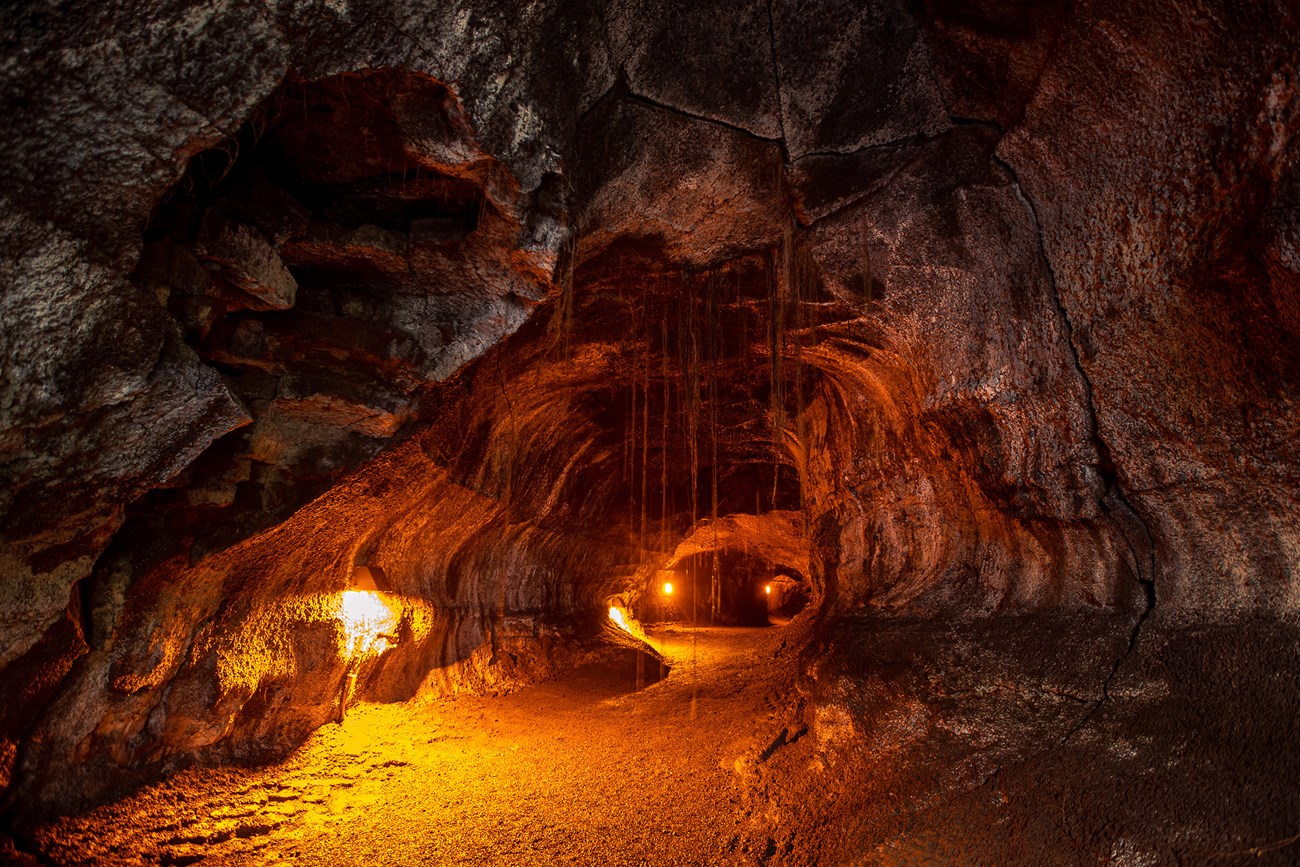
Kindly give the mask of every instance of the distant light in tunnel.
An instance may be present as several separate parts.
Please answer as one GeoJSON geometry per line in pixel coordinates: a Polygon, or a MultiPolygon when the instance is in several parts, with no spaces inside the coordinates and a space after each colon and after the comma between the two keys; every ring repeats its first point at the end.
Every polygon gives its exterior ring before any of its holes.
{"type": "Polygon", "coordinates": [[[665,582],[663,586],[663,594],[670,597],[673,593],[674,588],[671,582],[665,582]]]}

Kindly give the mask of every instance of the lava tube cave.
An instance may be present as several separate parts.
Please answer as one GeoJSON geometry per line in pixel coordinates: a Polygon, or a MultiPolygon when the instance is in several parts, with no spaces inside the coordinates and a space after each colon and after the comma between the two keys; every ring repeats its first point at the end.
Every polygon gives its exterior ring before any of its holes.
{"type": "Polygon", "coordinates": [[[4,5],[0,468],[0,863],[23,865],[1116,865],[1300,864],[1300,159],[1300,7],[1292,0],[662,0],[373,0],[14,2],[4,5]]]}

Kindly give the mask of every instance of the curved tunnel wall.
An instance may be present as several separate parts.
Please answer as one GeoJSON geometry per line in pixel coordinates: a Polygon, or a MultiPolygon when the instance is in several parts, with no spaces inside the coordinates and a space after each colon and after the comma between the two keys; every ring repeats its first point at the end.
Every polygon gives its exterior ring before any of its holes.
{"type": "MultiPolygon", "coordinates": [[[[6,180],[5,490],[4,679],[21,701],[6,712],[4,762],[44,799],[66,799],[90,778],[115,785],[127,765],[151,769],[210,748],[226,755],[292,741],[324,720],[341,662],[325,652],[337,628],[323,595],[339,589],[362,546],[414,601],[407,640],[366,683],[376,697],[409,695],[434,670],[481,656],[437,686],[488,686],[508,641],[541,642],[654,564],[709,500],[684,453],[640,439],[645,477],[673,475],[672,514],[654,514],[636,476],[632,406],[656,392],[655,355],[626,340],[642,283],[704,306],[711,279],[752,285],[753,334],[728,349],[749,360],[722,376],[723,427],[758,450],[725,454],[724,512],[804,507],[812,539],[812,577],[828,608],[967,616],[1007,611],[1112,608],[1206,619],[1252,611],[1294,612],[1296,593],[1296,177],[1294,18],[1287,4],[1261,4],[1218,45],[1187,22],[1223,11],[1209,2],[1172,17],[1119,4],[1034,5],[1033,26],[1012,26],[991,9],[955,17],[940,2],[849,11],[828,0],[820,10],[743,8],[730,19],[757,27],[714,34],[733,51],[710,53],[672,35],[674,14],[713,34],[718,20],[708,8],[603,10],[539,3],[524,22],[488,3],[422,41],[398,20],[300,19],[289,9],[264,18],[223,6],[209,12],[186,41],[145,10],[107,26],[128,48],[129,63],[57,69],[19,63],[5,75],[6,94],[39,88],[48,98],[17,113],[3,133],[17,160],[6,180]],[[196,554],[144,542],[180,498],[200,507],[173,540],[212,526],[202,490],[240,458],[231,443],[278,418],[239,359],[185,340],[191,309],[171,309],[139,281],[140,226],[192,156],[230,137],[292,70],[302,80],[389,67],[423,75],[421,88],[385,72],[393,103],[417,116],[462,117],[454,138],[414,127],[403,142],[433,147],[442,167],[473,164],[490,219],[452,240],[465,255],[441,279],[497,292],[511,312],[495,319],[448,300],[430,317],[428,287],[406,287],[409,304],[383,304],[351,285],[350,317],[384,323],[377,358],[403,337],[416,382],[380,437],[309,473],[234,475],[229,488],[255,481],[285,509],[252,504],[249,522],[196,554]],[[765,504],[763,471],[782,467],[765,504]],[[483,34],[521,33],[510,47],[483,34]],[[436,382],[487,351],[447,385],[436,382]]],[[[379,268],[389,236],[325,240],[354,283],[404,280],[379,268]]],[[[51,57],[59,46],[94,47],[66,20],[40,28],[15,18],[11,26],[51,57]]],[[[301,242],[285,259],[309,289],[323,258],[301,242]]],[[[247,324],[236,337],[262,349],[278,338],[247,324]]],[[[339,410],[305,387],[291,401],[339,410]]],[[[274,322],[279,313],[249,309],[240,320],[274,322]]]]}

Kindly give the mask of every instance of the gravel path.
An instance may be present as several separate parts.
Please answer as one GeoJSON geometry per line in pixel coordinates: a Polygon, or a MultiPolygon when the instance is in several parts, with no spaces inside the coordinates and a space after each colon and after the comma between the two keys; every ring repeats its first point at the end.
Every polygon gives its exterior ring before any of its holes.
{"type": "Polygon", "coordinates": [[[282,765],[253,769],[189,770],[118,803],[40,828],[38,838],[47,858],[58,864],[348,865],[487,864],[726,864],[755,862],[746,842],[752,817],[738,776],[746,757],[760,752],[781,730],[784,711],[777,699],[790,667],[781,629],[665,629],[651,634],[673,666],[668,679],[635,692],[632,663],[590,663],[563,678],[503,697],[460,697],[429,702],[355,707],[343,725],[327,725],[282,765]]]}

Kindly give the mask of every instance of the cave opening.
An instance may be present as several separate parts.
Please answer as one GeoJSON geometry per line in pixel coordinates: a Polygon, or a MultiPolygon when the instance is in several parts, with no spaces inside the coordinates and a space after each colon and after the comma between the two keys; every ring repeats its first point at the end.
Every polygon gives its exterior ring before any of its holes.
{"type": "Polygon", "coordinates": [[[0,738],[0,861],[25,864],[364,863],[1108,864],[1291,863],[1300,768],[1297,532],[1300,132],[1291,4],[1172,4],[875,2],[411,4],[388,11],[341,2],[155,9],[127,0],[109,10],[16,8],[0,15],[0,85],[11,166],[0,183],[0,738]]]}

